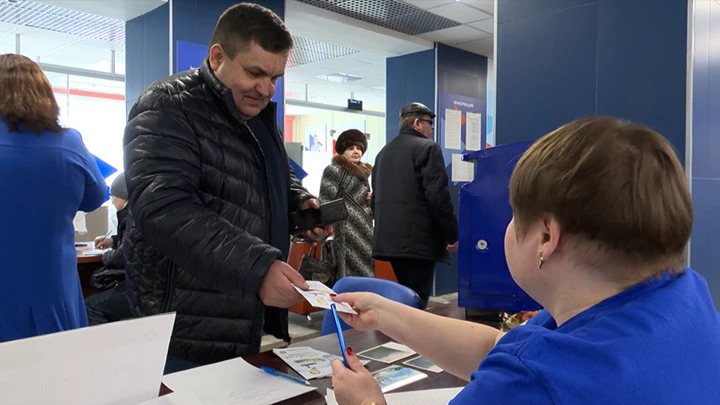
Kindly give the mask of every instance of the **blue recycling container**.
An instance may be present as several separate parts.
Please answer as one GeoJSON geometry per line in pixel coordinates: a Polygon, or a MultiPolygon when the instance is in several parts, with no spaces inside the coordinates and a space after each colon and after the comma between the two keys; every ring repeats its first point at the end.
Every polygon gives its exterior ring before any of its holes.
{"type": "Polygon", "coordinates": [[[513,280],[508,269],[504,252],[504,237],[506,228],[512,218],[512,211],[509,201],[509,181],[516,163],[532,143],[524,142],[504,145],[465,154],[462,160],[475,162],[475,175],[473,181],[460,188],[459,195],[459,218],[458,303],[460,307],[477,309],[513,312],[522,311],[530,311],[540,309],[540,305],[527,295],[513,280]]]}

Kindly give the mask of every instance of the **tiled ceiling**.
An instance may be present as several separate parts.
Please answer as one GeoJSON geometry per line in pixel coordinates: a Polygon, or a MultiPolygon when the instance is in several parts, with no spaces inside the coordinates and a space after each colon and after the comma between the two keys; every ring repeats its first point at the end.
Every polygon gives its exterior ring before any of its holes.
{"type": "Polygon", "coordinates": [[[38,2],[17,0],[16,1],[0,0],[0,22],[30,27],[92,39],[118,43],[124,43],[125,37],[125,25],[123,21],[59,7],[38,2]]]}
{"type": "Polygon", "coordinates": [[[338,58],[358,53],[359,51],[351,48],[327,43],[303,37],[293,35],[294,47],[288,62],[288,68],[319,62],[331,59],[338,58]]]}
{"type": "MultiPolygon", "coordinates": [[[[379,105],[384,111],[385,95],[385,62],[387,58],[432,48],[434,42],[444,43],[471,52],[493,57],[494,0],[407,0],[399,1],[377,0],[286,0],[286,23],[293,34],[331,44],[343,45],[359,51],[358,53],[306,64],[288,69],[286,76],[286,97],[343,106],[351,96],[363,100],[366,107],[379,105]],[[334,73],[347,73],[363,77],[363,79],[348,83],[330,83],[316,77],[334,73]],[[444,25],[434,25],[430,21],[442,21],[444,25]],[[416,18],[406,18],[402,16],[423,16],[416,18]],[[400,44],[408,45],[405,49],[400,44]]],[[[289,108],[289,113],[295,113],[296,108],[289,108]]]]}
{"type": "Polygon", "coordinates": [[[297,0],[303,3],[327,10],[409,35],[416,35],[449,28],[461,25],[457,21],[429,12],[409,4],[392,0],[297,0]]]}

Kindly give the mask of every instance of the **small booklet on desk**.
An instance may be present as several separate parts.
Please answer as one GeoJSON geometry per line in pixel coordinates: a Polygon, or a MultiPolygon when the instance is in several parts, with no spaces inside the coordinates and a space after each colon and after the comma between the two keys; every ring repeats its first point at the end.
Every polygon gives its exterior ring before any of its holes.
{"type": "MultiPolygon", "coordinates": [[[[285,348],[277,348],[272,350],[275,355],[279,357],[295,371],[308,380],[315,378],[332,377],[331,363],[336,360],[342,360],[342,357],[332,354],[316,350],[309,347],[287,347],[285,348]]],[[[363,360],[361,364],[367,364],[370,360],[363,360]]]]}

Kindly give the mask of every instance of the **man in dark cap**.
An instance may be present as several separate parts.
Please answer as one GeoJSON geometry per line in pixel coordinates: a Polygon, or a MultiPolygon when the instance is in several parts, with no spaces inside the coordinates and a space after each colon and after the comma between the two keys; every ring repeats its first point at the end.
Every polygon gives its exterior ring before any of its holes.
{"type": "Polygon", "coordinates": [[[447,187],[448,181],[441,149],[432,139],[434,113],[425,105],[415,102],[401,108],[399,135],[384,147],[377,156],[372,175],[372,193],[371,204],[374,212],[375,226],[373,241],[373,257],[391,263],[399,283],[409,287],[417,292],[421,300],[421,307],[425,309],[433,284],[435,262],[439,260],[449,261],[448,252],[456,251],[458,246],[458,225],[447,187]]]}

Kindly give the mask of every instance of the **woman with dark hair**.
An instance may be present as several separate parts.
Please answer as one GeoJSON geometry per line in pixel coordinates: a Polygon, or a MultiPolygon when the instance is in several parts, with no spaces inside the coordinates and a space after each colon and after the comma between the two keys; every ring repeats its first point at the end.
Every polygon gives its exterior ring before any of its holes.
{"type": "Polygon", "coordinates": [[[367,148],[367,140],[365,134],[355,128],[342,132],[337,140],[335,149],[338,154],[333,157],[331,165],[327,166],[323,173],[320,189],[320,200],[326,202],[341,198],[344,199],[349,215],[346,221],[336,224],[334,229],[335,239],[331,245],[332,258],[337,266],[336,279],[348,276],[360,276],[375,277],[374,260],[372,256],[373,216],[370,206],[370,200],[371,194],[368,179],[372,171],[372,165],[360,161],[367,148]]]}
{"type": "Polygon", "coordinates": [[[73,218],[77,211],[93,211],[106,200],[107,187],[94,159],[85,147],[79,133],[72,129],[63,129],[58,122],[59,108],[48,80],[38,65],[27,57],[13,54],[0,55],[0,163],[0,186],[3,196],[0,200],[0,279],[0,342],[18,339],[81,327],[88,325],[77,269],[77,256],[74,244],[73,218]]]}

